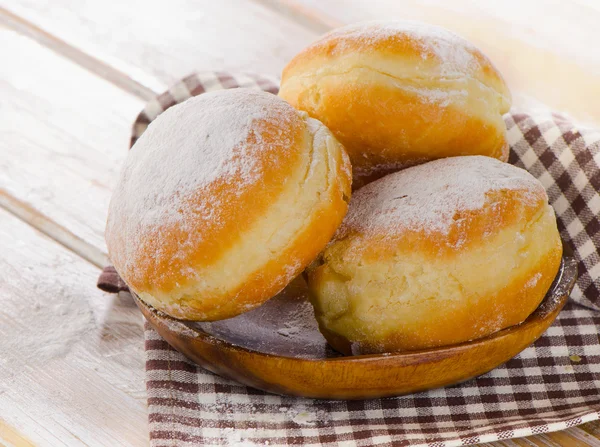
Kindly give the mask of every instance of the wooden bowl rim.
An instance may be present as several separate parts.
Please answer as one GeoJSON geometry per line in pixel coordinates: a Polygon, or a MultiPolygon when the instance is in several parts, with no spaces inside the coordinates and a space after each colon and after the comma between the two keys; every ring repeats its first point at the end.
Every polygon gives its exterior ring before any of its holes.
{"type": "Polygon", "coordinates": [[[525,329],[549,318],[555,319],[569,297],[577,278],[577,261],[572,255],[564,254],[557,275],[547,294],[536,310],[522,323],[501,330],[489,336],[449,346],[404,352],[320,358],[295,357],[266,353],[236,345],[187,325],[185,320],[176,319],[158,310],[141,300],[135,293],[131,292],[137,305],[151,315],[155,321],[148,320],[155,326],[157,320],[167,330],[177,333],[178,337],[193,338],[218,348],[243,354],[262,357],[266,359],[284,359],[288,361],[315,363],[331,363],[346,362],[369,363],[402,358],[406,365],[423,362],[427,357],[438,358],[454,355],[490,341],[503,338],[516,331],[525,329]]]}

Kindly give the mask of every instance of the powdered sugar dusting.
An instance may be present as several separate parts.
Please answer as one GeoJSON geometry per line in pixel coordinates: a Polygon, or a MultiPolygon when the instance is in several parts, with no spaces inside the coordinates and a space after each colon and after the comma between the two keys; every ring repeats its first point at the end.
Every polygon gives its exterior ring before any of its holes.
{"type": "MultiPolygon", "coordinates": [[[[297,116],[288,104],[274,95],[251,89],[230,89],[203,94],[168,109],[153,121],[131,150],[127,159],[110,205],[108,227],[123,236],[126,262],[131,262],[135,257],[133,252],[150,229],[177,222],[183,225],[197,226],[199,222],[213,222],[218,220],[214,212],[218,205],[214,197],[207,197],[207,201],[196,201],[195,209],[189,209],[188,199],[216,180],[235,185],[235,191],[243,191],[246,186],[258,182],[261,177],[258,152],[270,150],[274,142],[261,144],[262,139],[260,123],[267,121],[283,129],[289,128],[290,116],[297,116]],[[247,144],[250,139],[259,144],[247,144]]],[[[288,133],[281,131],[279,144],[289,137],[288,133]]]]}
{"type": "Polygon", "coordinates": [[[338,234],[344,234],[350,229],[361,231],[367,234],[398,229],[413,229],[417,231],[448,233],[458,214],[462,211],[476,210],[483,207],[488,193],[501,190],[521,190],[523,200],[535,204],[541,196],[546,197],[544,187],[530,174],[524,170],[492,158],[481,156],[463,156],[437,160],[392,174],[367,185],[354,194],[351,200],[348,214],[338,234]]]}
{"type": "Polygon", "coordinates": [[[408,86],[404,86],[403,89],[411,93],[417,94],[419,98],[426,103],[431,104],[435,104],[441,107],[447,107],[459,100],[466,101],[468,97],[468,91],[465,89],[449,89],[419,88],[408,86]]]}
{"type": "Polygon", "coordinates": [[[479,52],[474,46],[465,39],[444,28],[425,23],[414,21],[391,21],[377,20],[356,23],[336,29],[325,35],[321,42],[326,42],[335,40],[339,42],[336,49],[344,50],[349,43],[367,48],[377,44],[384,40],[399,39],[407,36],[414,40],[422,49],[421,56],[423,60],[427,60],[432,55],[441,61],[441,74],[449,76],[455,74],[472,72],[480,67],[479,63],[474,54],[479,52]]]}
{"type": "Polygon", "coordinates": [[[526,288],[531,288],[535,287],[540,279],[541,279],[542,275],[540,272],[539,272],[534,275],[526,282],[525,287],[526,288]]]}

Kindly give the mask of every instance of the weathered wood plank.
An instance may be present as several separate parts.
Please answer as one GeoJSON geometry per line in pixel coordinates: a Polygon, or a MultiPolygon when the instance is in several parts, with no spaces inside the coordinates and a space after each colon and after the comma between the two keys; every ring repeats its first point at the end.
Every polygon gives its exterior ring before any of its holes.
{"type": "Polygon", "coordinates": [[[566,446],[581,447],[596,447],[600,446],[600,440],[596,437],[584,431],[587,424],[577,427],[573,427],[566,430],[523,438],[518,438],[482,444],[477,444],[481,447],[562,447],[566,446]]]}
{"type": "Polygon", "coordinates": [[[102,250],[80,238],[62,226],[53,221],[28,204],[13,197],[0,188],[0,207],[14,215],[77,254],[94,265],[101,268],[109,264],[108,258],[102,250]]]}
{"type": "Polygon", "coordinates": [[[126,155],[132,122],[143,105],[143,101],[129,94],[33,41],[11,30],[0,27],[0,58],[4,61],[0,76],[0,154],[0,188],[3,192],[2,206],[60,240],[60,236],[52,232],[50,221],[54,221],[58,226],[75,235],[71,247],[96,264],[103,262],[105,217],[112,186],[126,155]],[[81,241],[98,249],[94,252],[81,252],[81,241]],[[8,200],[10,195],[17,200],[8,200]]]}
{"type": "MultiPolygon", "coordinates": [[[[56,52],[70,59],[75,61],[81,66],[127,91],[143,99],[147,100],[155,96],[155,92],[151,88],[152,83],[148,81],[149,87],[134,78],[129,74],[109,65],[105,62],[73,46],[56,36],[45,31],[34,24],[12,13],[7,9],[0,7],[0,24],[16,31],[35,40],[56,52]]],[[[157,83],[155,87],[160,86],[157,83]]]]}
{"type": "Polygon", "coordinates": [[[87,57],[92,57],[153,91],[161,91],[176,80],[196,70],[229,70],[261,72],[278,75],[285,64],[298,51],[315,37],[316,33],[257,3],[243,0],[196,1],[192,0],[178,0],[167,2],[149,2],[142,0],[130,0],[122,2],[107,2],[72,0],[55,0],[51,2],[40,2],[36,0],[1,0],[0,4],[10,13],[31,24],[29,34],[40,36],[39,41],[85,65],[87,57]],[[46,38],[49,33],[55,41],[67,42],[68,48],[62,48],[46,38]]]}
{"type": "Polygon", "coordinates": [[[99,270],[8,213],[0,209],[0,245],[4,254],[0,259],[0,295],[2,299],[0,314],[0,442],[17,445],[87,445],[91,446],[142,445],[147,442],[142,328],[142,319],[130,299],[107,296],[94,287],[99,270]]]}
{"type": "Polygon", "coordinates": [[[343,25],[341,21],[321,12],[319,8],[309,2],[305,5],[301,1],[293,0],[255,0],[280,14],[290,20],[300,24],[305,27],[314,31],[320,35],[336,27],[343,25]]]}
{"type": "Polygon", "coordinates": [[[587,433],[598,439],[600,439],[600,421],[595,421],[582,425],[578,427],[583,430],[587,433]]]}

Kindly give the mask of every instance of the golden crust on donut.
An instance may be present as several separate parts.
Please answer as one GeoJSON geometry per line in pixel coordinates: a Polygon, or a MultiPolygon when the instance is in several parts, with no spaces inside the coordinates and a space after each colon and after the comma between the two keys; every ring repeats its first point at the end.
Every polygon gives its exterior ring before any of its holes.
{"type": "Polygon", "coordinates": [[[345,215],[350,194],[351,170],[345,150],[322,124],[295,110],[272,94],[246,89],[233,89],[204,94],[169,109],[154,121],[132,149],[110,205],[106,236],[109,252],[116,269],[133,291],[151,305],[177,318],[193,320],[213,320],[231,317],[260,305],[279,291],[311,262],[328,242],[345,215]]]}
{"type": "Polygon", "coordinates": [[[356,186],[402,167],[438,158],[459,155],[486,155],[506,161],[508,152],[502,115],[509,110],[511,102],[510,92],[500,74],[486,56],[465,40],[442,28],[411,22],[393,22],[373,21],[348,26],[330,32],[296,56],[284,69],[279,95],[295,107],[322,121],[346,147],[352,161],[356,186]]]}
{"type": "Polygon", "coordinates": [[[367,185],[353,195],[347,217],[331,243],[309,272],[309,286],[320,327],[330,344],[343,353],[360,354],[415,350],[450,345],[482,337],[525,320],[541,302],[557,273],[562,253],[562,247],[553,210],[540,183],[523,170],[487,157],[472,156],[443,159],[395,173],[367,185]]]}

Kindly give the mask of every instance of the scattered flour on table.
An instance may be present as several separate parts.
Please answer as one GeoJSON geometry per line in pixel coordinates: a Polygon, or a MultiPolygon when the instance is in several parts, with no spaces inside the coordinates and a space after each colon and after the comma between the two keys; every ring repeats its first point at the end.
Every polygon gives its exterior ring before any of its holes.
{"type": "Polygon", "coordinates": [[[511,165],[489,157],[479,156],[464,156],[442,159],[406,169],[373,182],[362,188],[352,196],[348,213],[338,233],[343,236],[350,229],[361,231],[366,234],[377,234],[382,231],[391,232],[403,229],[448,234],[456,216],[460,212],[477,210],[483,208],[488,193],[501,190],[517,190],[522,191],[521,197],[524,203],[536,203],[540,196],[546,196],[545,190],[539,181],[526,171],[511,165]]]}
{"type": "Polygon", "coordinates": [[[11,326],[9,335],[0,338],[0,350],[3,354],[0,359],[0,365],[5,361],[11,362],[11,367],[15,369],[17,361],[22,362],[26,365],[42,364],[52,359],[66,355],[74,345],[80,341],[83,334],[95,328],[95,320],[91,309],[85,298],[75,293],[76,287],[71,288],[68,284],[46,278],[35,286],[35,296],[25,297],[22,302],[10,303],[18,307],[6,311],[17,324],[11,326]],[[18,356],[12,357],[11,352],[18,352],[18,356]]]}
{"type": "MultiPolygon", "coordinates": [[[[268,438],[280,436],[279,430],[272,428],[272,422],[283,423],[288,422],[300,427],[316,427],[320,425],[326,425],[330,419],[330,414],[324,409],[312,404],[306,399],[284,398],[287,404],[263,403],[251,404],[245,403],[223,402],[215,404],[202,405],[207,413],[217,414],[220,421],[236,426],[221,428],[213,435],[219,438],[218,445],[224,445],[242,447],[246,447],[270,445],[268,438]]],[[[208,435],[199,428],[197,435],[208,435]]]]}

